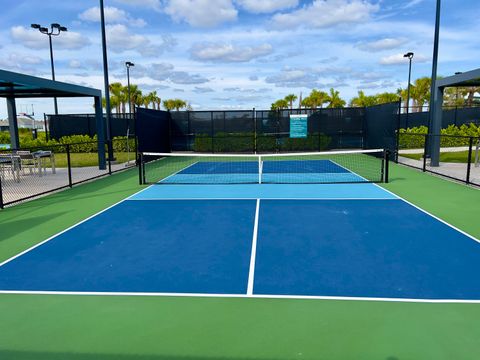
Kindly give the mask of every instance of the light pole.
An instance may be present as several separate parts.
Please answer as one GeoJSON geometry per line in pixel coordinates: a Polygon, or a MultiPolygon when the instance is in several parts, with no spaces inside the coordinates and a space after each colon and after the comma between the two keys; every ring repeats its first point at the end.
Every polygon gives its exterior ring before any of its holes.
{"type": "MultiPolygon", "coordinates": [[[[106,37],[105,18],[104,5],[104,1],[100,0],[100,11],[101,27],[102,43],[103,65],[104,75],[105,99],[106,119],[107,141],[107,145],[109,157],[109,167],[111,161],[114,159],[113,154],[113,150],[111,128],[111,116],[110,93],[109,87],[108,64],[107,50],[106,37]]],[[[109,168],[109,172],[111,172],[110,167],[109,168]]]]}
{"type": "Polygon", "coordinates": [[[132,67],[136,65],[128,60],[125,64],[126,65],[127,73],[127,80],[128,94],[129,112],[129,116],[131,116],[132,112],[131,105],[131,101],[130,82],[130,67],[132,67]]]}
{"type": "Polygon", "coordinates": [[[404,58],[408,58],[409,60],[409,68],[408,83],[407,92],[406,111],[406,124],[408,128],[409,112],[410,93],[411,81],[411,77],[412,61],[414,54],[413,52],[409,52],[405,54],[404,53],[404,58]]]}
{"type": "MultiPolygon", "coordinates": [[[[65,32],[69,30],[65,27],[57,23],[52,23],[50,26],[50,30],[48,27],[44,27],[38,24],[31,24],[32,29],[37,29],[43,34],[48,35],[49,39],[50,54],[51,64],[52,80],[55,81],[55,77],[54,62],[53,55],[52,36],[59,36],[61,32],[65,32]]],[[[55,115],[58,115],[58,110],[57,97],[54,98],[54,103],[55,115]]]]}

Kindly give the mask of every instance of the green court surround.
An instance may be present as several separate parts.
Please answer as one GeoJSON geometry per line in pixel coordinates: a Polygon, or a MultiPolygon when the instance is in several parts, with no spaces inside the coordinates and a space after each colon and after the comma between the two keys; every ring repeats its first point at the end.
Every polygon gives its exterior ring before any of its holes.
{"type": "MultiPolygon", "coordinates": [[[[371,359],[388,360],[419,359],[478,359],[480,349],[480,304],[438,304],[358,301],[194,298],[82,296],[59,296],[7,295],[0,295],[0,359],[50,359],[99,360],[122,359],[156,360],[277,359],[371,359]]],[[[0,262],[14,255],[140,190],[137,171],[131,170],[33,201],[0,211],[0,262]]],[[[391,183],[384,185],[387,189],[480,239],[479,213],[480,190],[451,182],[404,167],[391,165],[391,183]]]]}

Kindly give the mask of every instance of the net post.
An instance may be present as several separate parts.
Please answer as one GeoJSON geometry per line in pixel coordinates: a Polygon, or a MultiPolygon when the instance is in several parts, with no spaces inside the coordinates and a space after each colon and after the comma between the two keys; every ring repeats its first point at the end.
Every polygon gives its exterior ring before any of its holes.
{"type": "Polygon", "coordinates": [[[389,183],[389,168],[390,152],[387,148],[384,152],[384,162],[383,177],[384,183],[389,183]]]}
{"type": "Polygon", "coordinates": [[[144,164],[143,159],[143,153],[138,153],[138,158],[139,164],[138,169],[139,167],[139,184],[142,185],[143,185],[143,176],[142,176],[144,164]]]}
{"type": "Polygon", "coordinates": [[[258,156],[258,162],[259,174],[258,183],[261,184],[262,182],[261,183],[262,175],[262,171],[261,156],[258,156]]]}
{"type": "Polygon", "coordinates": [[[473,137],[470,137],[469,140],[469,146],[467,164],[467,171],[466,180],[466,184],[470,184],[471,167],[472,157],[473,139],[473,137]]]}

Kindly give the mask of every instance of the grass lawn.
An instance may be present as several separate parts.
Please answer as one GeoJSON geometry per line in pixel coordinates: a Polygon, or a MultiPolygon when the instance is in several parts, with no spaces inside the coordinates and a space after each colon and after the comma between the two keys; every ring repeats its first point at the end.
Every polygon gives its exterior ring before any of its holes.
{"type": "MultiPolygon", "coordinates": [[[[98,166],[98,153],[71,153],[71,163],[72,167],[83,167],[98,166]]],[[[123,163],[129,160],[131,161],[135,159],[135,153],[130,151],[130,155],[126,152],[116,152],[114,155],[118,163],[123,163]]],[[[55,161],[56,167],[67,167],[67,153],[55,153],[55,161]]]]}
{"type": "MultiPolygon", "coordinates": [[[[440,161],[443,162],[466,163],[467,163],[468,159],[468,151],[460,151],[458,152],[442,152],[440,155],[440,161]]],[[[399,154],[403,157],[418,160],[422,159],[423,153],[417,153],[413,154],[399,154]]],[[[473,151],[472,156],[472,164],[475,160],[475,151],[473,151]]]]}

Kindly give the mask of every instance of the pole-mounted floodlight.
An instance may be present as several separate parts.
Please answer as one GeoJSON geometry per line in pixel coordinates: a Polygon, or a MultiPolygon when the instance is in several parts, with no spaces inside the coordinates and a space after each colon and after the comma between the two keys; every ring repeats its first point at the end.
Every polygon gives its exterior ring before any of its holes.
{"type": "Polygon", "coordinates": [[[130,82],[130,67],[136,66],[135,65],[135,64],[129,61],[125,62],[125,63],[127,70],[127,80],[128,86],[127,84],[128,90],[128,94],[129,112],[129,116],[131,116],[132,112],[131,105],[131,101],[130,82]]]}
{"type": "MultiPolygon", "coordinates": [[[[53,55],[52,36],[59,36],[61,32],[65,32],[69,30],[65,27],[57,23],[51,23],[50,28],[42,26],[38,24],[31,24],[31,28],[39,30],[39,32],[48,36],[49,38],[50,55],[51,63],[52,80],[56,81],[55,80],[55,73],[53,55]]],[[[57,99],[55,96],[54,101],[55,115],[59,114],[58,113],[58,108],[57,99]]]]}
{"type": "Polygon", "coordinates": [[[409,112],[410,93],[411,81],[411,77],[412,61],[414,54],[413,52],[409,52],[405,54],[404,53],[404,58],[408,58],[409,60],[409,70],[408,81],[407,92],[406,111],[406,122],[408,128],[409,112]]]}

